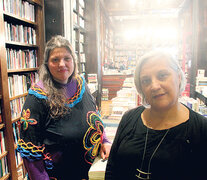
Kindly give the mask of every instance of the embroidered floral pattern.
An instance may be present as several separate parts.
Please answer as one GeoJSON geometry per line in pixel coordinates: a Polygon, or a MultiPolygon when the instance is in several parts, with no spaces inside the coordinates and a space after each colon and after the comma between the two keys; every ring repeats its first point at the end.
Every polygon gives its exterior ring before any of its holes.
{"type": "Polygon", "coordinates": [[[26,142],[23,141],[25,140],[19,139],[18,142],[17,146],[17,150],[21,155],[21,157],[26,158],[31,161],[36,160],[38,160],[42,158],[42,154],[43,154],[45,148],[43,144],[43,146],[36,146],[30,142],[26,143],[26,142]]]}
{"type": "Polygon", "coordinates": [[[84,136],[83,141],[84,148],[86,149],[85,157],[85,161],[90,164],[92,164],[94,160],[98,153],[101,142],[102,144],[103,129],[103,125],[102,121],[96,112],[91,111],[87,113],[87,122],[89,125],[89,127],[87,131],[84,136]]]}
{"type": "Polygon", "coordinates": [[[28,128],[28,124],[33,125],[37,124],[37,121],[34,119],[29,119],[31,114],[29,109],[25,110],[25,108],[22,113],[22,117],[20,119],[20,123],[23,123],[23,130],[27,130],[28,128]]]}

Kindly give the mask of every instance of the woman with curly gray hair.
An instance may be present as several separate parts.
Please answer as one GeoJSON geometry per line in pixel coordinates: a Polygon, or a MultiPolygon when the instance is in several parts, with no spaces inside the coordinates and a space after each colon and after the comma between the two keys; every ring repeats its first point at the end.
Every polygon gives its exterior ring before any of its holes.
{"type": "Polygon", "coordinates": [[[183,180],[206,179],[204,162],[207,162],[207,119],[203,116],[195,112],[183,104],[178,100],[185,86],[185,78],[181,68],[176,60],[170,53],[159,50],[148,53],[138,60],[134,76],[135,84],[138,92],[142,97],[143,105],[130,110],[124,114],[118,128],[111,150],[106,170],[106,180],[124,180],[128,179],[133,180],[139,179],[166,180],[183,180]]]}
{"type": "Polygon", "coordinates": [[[111,145],[108,141],[104,132],[104,126],[94,100],[88,88],[84,78],[76,73],[76,62],[73,50],[68,40],[63,37],[58,35],[53,37],[46,45],[43,63],[39,69],[40,81],[32,86],[29,90],[28,95],[24,104],[20,121],[21,125],[21,138],[18,142],[18,150],[22,157],[30,180],[47,180],[51,179],[66,180],[71,179],[76,180],[84,180],[88,179],[88,171],[99,151],[103,159],[108,157],[111,145]]]}

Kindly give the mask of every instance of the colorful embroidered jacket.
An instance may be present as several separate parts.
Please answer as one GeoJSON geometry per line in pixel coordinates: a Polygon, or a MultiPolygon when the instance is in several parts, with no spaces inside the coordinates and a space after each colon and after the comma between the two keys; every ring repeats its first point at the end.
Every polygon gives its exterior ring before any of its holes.
{"type": "Polygon", "coordinates": [[[29,89],[29,93],[23,108],[20,122],[21,124],[21,138],[18,143],[18,150],[23,158],[29,173],[30,178],[39,180],[44,179],[49,179],[49,177],[53,177],[59,180],[66,180],[70,179],[75,180],[79,180],[83,178],[88,178],[88,171],[98,153],[100,145],[103,139],[103,131],[104,129],[102,121],[98,112],[97,112],[95,103],[93,98],[89,91],[84,79],[80,76],[77,76],[75,80],[75,86],[70,84],[66,86],[69,97],[73,88],[74,90],[73,95],[67,99],[67,105],[72,109],[69,113],[63,117],[55,119],[49,115],[49,108],[47,102],[47,94],[42,87],[38,83],[29,89]]]}

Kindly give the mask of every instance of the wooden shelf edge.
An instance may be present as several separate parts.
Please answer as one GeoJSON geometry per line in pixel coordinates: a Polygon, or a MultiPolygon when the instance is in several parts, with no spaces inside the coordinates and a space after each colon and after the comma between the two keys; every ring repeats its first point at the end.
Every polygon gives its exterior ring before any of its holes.
{"type": "Polygon", "coordinates": [[[196,97],[200,99],[200,100],[204,102],[205,105],[207,105],[207,97],[206,97],[200,93],[196,91],[195,92],[196,97]]]}
{"type": "Polygon", "coordinates": [[[22,69],[8,69],[7,72],[10,73],[21,72],[25,72],[36,71],[39,69],[37,68],[24,68],[22,69]]]}
{"type": "Polygon", "coordinates": [[[26,0],[29,2],[33,4],[40,5],[38,6],[43,6],[42,0],[26,0]]]}
{"type": "Polygon", "coordinates": [[[14,119],[12,119],[12,123],[14,123],[18,121],[19,119],[20,121],[20,117],[14,119]]]}
{"type": "Polygon", "coordinates": [[[23,161],[22,161],[17,165],[17,169],[21,167],[22,165],[23,167],[23,161]]]}
{"type": "Polygon", "coordinates": [[[19,46],[30,47],[34,48],[38,48],[38,46],[36,45],[19,42],[13,41],[6,41],[6,45],[10,45],[19,46]]]}
{"type": "Polygon", "coordinates": [[[1,159],[7,155],[8,153],[8,151],[6,151],[0,154],[0,159],[1,159]]]}
{"type": "Polygon", "coordinates": [[[17,15],[4,11],[4,15],[17,20],[27,23],[32,25],[37,26],[37,23],[24,18],[22,18],[17,15]]]}
{"type": "Polygon", "coordinates": [[[5,126],[5,124],[4,123],[0,123],[0,130],[4,128],[5,126]]]}
{"type": "Polygon", "coordinates": [[[17,96],[11,97],[10,100],[11,101],[15,99],[16,99],[27,96],[28,94],[28,92],[17,96]]]}
{"type": "Polygon", "coordinates": [[[9,179],[10,175],[10,173],[7,174],[0,178],[0,180],[5,180],[9,179]]]}

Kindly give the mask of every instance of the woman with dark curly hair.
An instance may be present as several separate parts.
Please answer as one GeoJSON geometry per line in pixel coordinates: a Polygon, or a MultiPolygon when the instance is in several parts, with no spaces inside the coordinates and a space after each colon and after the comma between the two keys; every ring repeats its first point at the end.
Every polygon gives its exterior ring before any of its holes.
{"type": "Polygon", "coordinates": [[[110,150],[110,144],[105,135],[102,121],[94,100],[88,88],[84,78],[76,73],[76,64],[74,52],[68,40],[59,35],[51,38],[46,45],[43,63],[39,70],[40,81],[32,86],[29,90],[28,95],[24,104],[20,121],[21,125],[21,138],[18,142],[18,150],[23,158],[24,163],[30,180],[46,180],[50,179],[65,180],[82,180],[88,179],[88,171],[96,156],[100,153],[103,159],[107,158],[110,150]]]}

